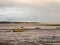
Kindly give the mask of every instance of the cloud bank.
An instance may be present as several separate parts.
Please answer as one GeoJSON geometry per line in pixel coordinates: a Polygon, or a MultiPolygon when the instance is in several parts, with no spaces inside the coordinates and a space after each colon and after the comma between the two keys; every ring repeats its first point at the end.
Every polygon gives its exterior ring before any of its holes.
{"type": "Polygon", "coordinates": [[[11,0],[13,1],[7,0],[0,0],[0,21],[3,21],[1,20],[6,21],[31,21],[44,22],[53,22],[60,23],[60,1],[58,0],[11,0]]]}

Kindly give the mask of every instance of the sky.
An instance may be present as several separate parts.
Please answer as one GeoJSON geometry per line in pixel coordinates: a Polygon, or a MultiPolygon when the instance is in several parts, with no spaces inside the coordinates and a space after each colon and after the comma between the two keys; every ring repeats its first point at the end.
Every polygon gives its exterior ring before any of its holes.
{"type": "Polygon", "coordinates": [[[49,23],[53,22],[51,23],[55,22],[53,23],[60,23],[60,0],[0,0],[0,21],[20,21],[24,22],[22,21],[26,22],[24,21],[32,22],[33,21],[34,22],[38,22],[49,23]]]}

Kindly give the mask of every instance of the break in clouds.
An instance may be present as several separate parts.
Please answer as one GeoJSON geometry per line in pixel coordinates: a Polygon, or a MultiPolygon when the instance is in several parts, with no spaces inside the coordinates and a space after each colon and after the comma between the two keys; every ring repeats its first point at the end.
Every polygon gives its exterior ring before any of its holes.
{"type": "Polygon", "coordinates": [[[7,0],[0,0],[0,21],[31,21],[44,22],[53,22],[60,23],[60,1],[56,0],[55,1],[53,0],[54,1],[50,0],[48,1],[46,0],[47,1],[42,0],[44,1],[38,0],[33,0],[29,1],[25,0],[27,1],[21,0],[11,0],[13,1],[7,0]],[[39,1],[40,1],[40,2],[39,3],[39,1]]]}

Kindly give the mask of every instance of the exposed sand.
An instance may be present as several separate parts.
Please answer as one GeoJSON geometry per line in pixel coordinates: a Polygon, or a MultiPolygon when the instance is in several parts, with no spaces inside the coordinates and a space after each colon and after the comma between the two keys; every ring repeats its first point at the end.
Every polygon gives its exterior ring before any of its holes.
{"type": "Polygon", "coordinates": [[[36,44],[41,44],[41,45],[44,43],[44,41],[47,41],[47,40],[50,41],[50,39],[48,40],[48,38],[53,38],[54,35],[56,39],[53,40],[60,40],[60,30],[28,30],[23,32],[4,32],[2,33],[2,32],[0,33],[0,38],[1,39],[0,42],[4,42],[4,43],[7,43],[8,42],[8,44],[22,44],[23,45],[23,44],[27,44],[27,45],[31,43],[34,43],[30,45],[34,45],[36,43],[36,44]],[[41,42],[42,39],[43,43],[41,42]],[[40,41],[40,42],[39,41],[40,41]],[[41,43],[40,43],[41,42],[41,43]]]}

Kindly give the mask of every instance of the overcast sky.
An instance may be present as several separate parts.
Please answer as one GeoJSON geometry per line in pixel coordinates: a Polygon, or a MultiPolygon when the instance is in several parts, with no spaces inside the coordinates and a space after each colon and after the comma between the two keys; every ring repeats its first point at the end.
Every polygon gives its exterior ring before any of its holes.
{"type": "Polygon", "coordinates": [[[0,0],[0,21],[31,21],[44,22],[42,23],[47,22],[45,23],[51,22],[60,23],[60,0],[0,0]]]}

